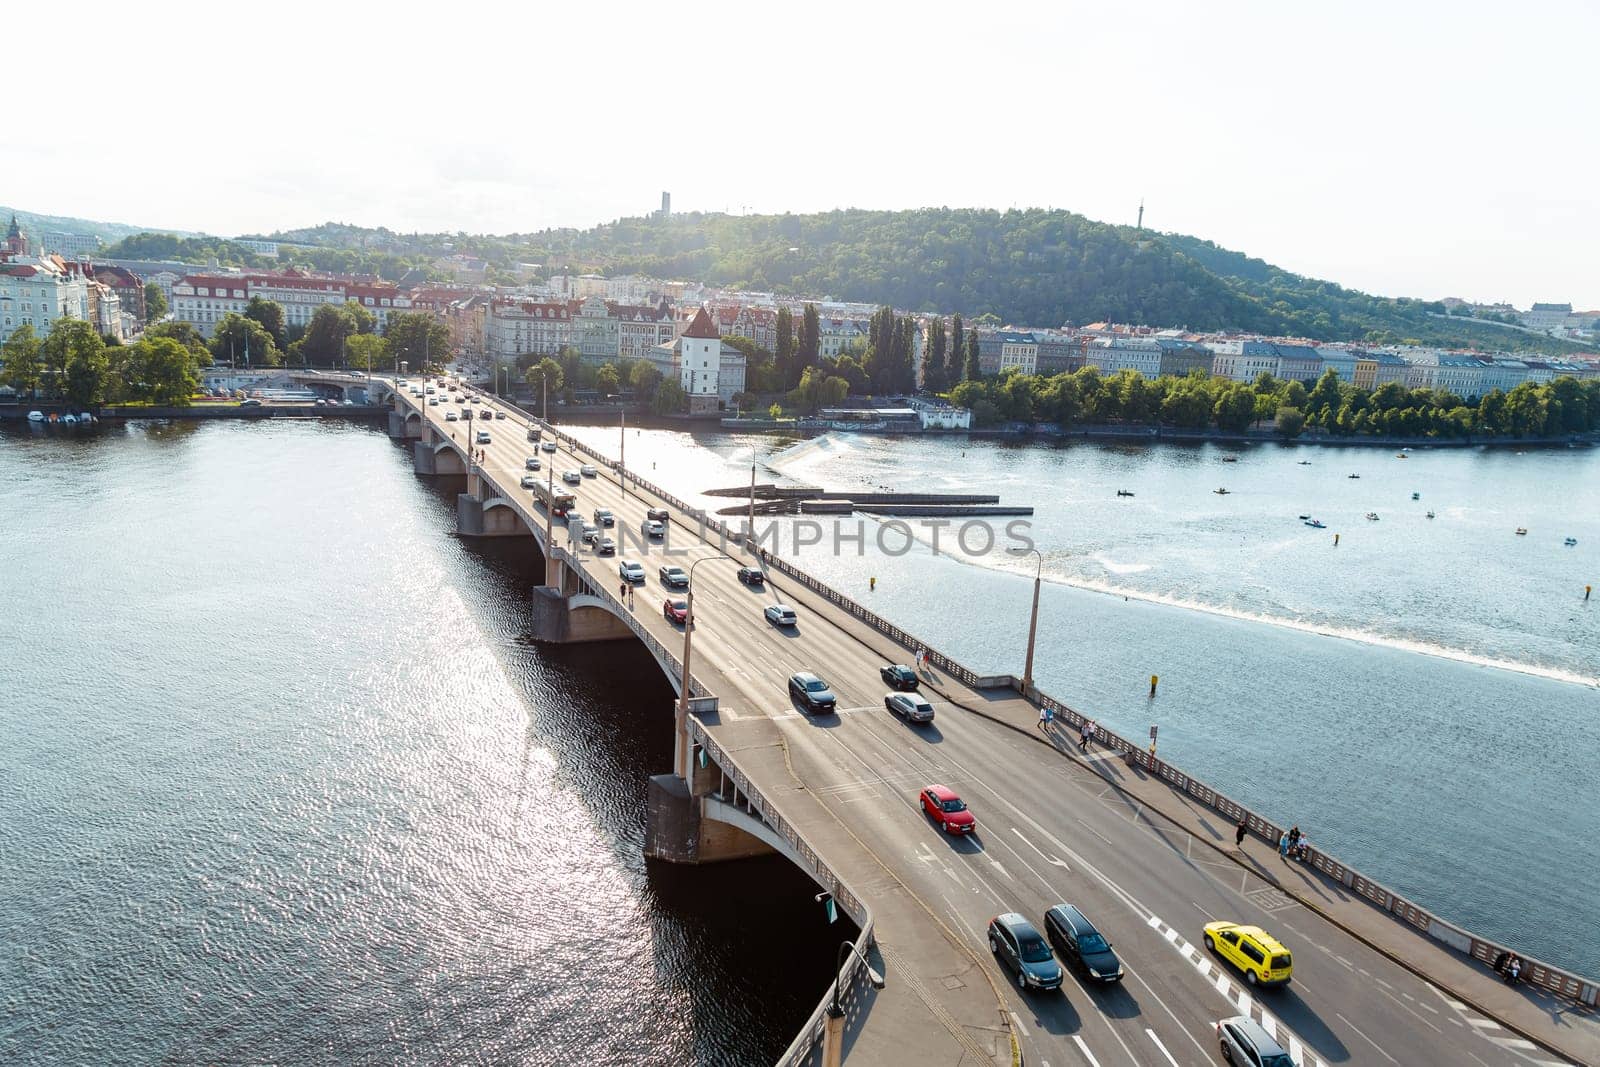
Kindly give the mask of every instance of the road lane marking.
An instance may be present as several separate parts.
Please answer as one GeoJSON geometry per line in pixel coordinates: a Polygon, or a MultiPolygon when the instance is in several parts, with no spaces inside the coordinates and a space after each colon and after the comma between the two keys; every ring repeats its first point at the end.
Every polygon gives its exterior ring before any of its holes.
{"type": "Polygon", "coordinates": [[[1107,844],[1115,847],[1112,841],[1100,833],[1083,820],[1079,819],[1080,824],[1092,834],[1107,844]]]}
{"type": "Polygon", "coordinates": [[[1029,1037],[1028,1032],[1017,1013],[1014,1011],[1010,1011],[1009,1014],[1015,1026],[1023,1037],[1029,1037]]]}
{"type": "Polygon", "coordinates": [[[1073,1035],[1073,1040],[1091,1067],[1100,1067],[1099,1063],[1093,1055],[1081,1036],[1073,1035]]]}
{"type": "Polygon", "coordinates": [[[1047,855],[1043,852],[1023,835],[1019,829],[1012,827],[1012,832],[1030,848],[1038,854],[1043,859],[1052,864],[1070,872],[1070,868],[1063,861],[1047,855]]]}
{"type": "Polygon", "coordinates": [[[1340,1019],[1355,1033],[1365,1040],[1390,1062],[1398,1065],[1399,1061],[1392,1056],[1355,1025],[1345,1016],[1336,1010],[1335,1015],[1340,1019]]]}
{"type": "Polygon", "coordinates": [[[1145,1031],[1152,1041],[1161,1052],[1168,1062],[1174,1067],[1178,1067],[1177,1061],[1172,1056],[1156,1034],[1153,1029],[1147,1027],[1145,1031]]]}

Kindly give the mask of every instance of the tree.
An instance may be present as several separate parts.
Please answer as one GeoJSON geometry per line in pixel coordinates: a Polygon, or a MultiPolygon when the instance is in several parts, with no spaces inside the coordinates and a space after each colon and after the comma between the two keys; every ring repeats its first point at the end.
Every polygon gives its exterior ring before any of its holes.
{"type": "Polygon", "coordinates": [[[169,305],[163,290],[154,281],[146,282],[144,287],[145,301],[145,322],[149,324],[157,321],[167,313],[169,305]]]}
{"type": "Polygon", "coordinates": [[[383,338],[374,334],[358,334],[349,338],[346,344],[349,367],[369,371],[375,369],[391,369],[394,365],[387,341],[383,338]]]}
{"type": "Polygon", "coordinates": [[[1327,410],[1336,410],[1340,407],[1342,399],[1337,371],[1329,368],[1321,377],[1307,398],[1305,410],[1312,414],[1320,414],[1327,410]]]}
{"type": "Polygon", "coordinates": [[[925,344],[922,366],[922,386],[926,391],[941,392],[946,386],[945,372],[946,348],[946,332],[943,318],[935,318],[929,327],[929,335],[925,344]]]}
{"type": "Polygon", "coordinates": [[[553,358],[545,357],[528,369],[523,379],[537,395],[554,394],[559,395],[563,387],[565,376],[561,365],[553,358]]]}
{"type": "Polygon", "coordinates": [[[276,346],[270,333],[258,320],[230,311],[216,327],[208,349],[212,358],[219,361],[225,360],[235,365],[243,365],[246,361],[253,366],[276,366],[282,362],[282,355],[276,346]]]}
{"type": "Polygon", "coordinates": [[[23,324],[15,329],[0,350],[0,374],[8,385],[20,394],[35,395],[41,382],[40,343],[31,324],[23,324]]]}
{"type": "Polygon", "coordinates": [[[607,362],[598,369],[596,377],[596,389],[605,396],[615,395],[620,389],[620,376],[615,365],[607,362]]]}
{"type": "Polygon", "coordinates": [[[92,406],[103,403],[109,362],[104,341],[91,324],[80,320],[58,319],[41,347],[43,363],[52,380],[46,380],[47,392],[81,406],[92,406]]]}
{"type": "Polygon", "coordinates": [[[646,360],[638,360],[629,370],[629,380],[634,392],[636,401],[647,403],[652,402],[663,379],[662,372],[653,364],[646,360]]]}
{"type": "Polygon", "coordinates": [[[442,364],[449,361],[451,354],[451,340],[449,327],[428,312],[403,312],[390,314],[386,322],[384,333],[394,359],[406,362],[410,368],[421,371],[430,364],[442,364]]]}
{"type": "Polygon", "coordinates": [[[182,321],[166,321],[151,327],[145,333],[146,338],[166,338],[174,340],[188,350],[197,367],[211,366],[212,360],[208,344],[193,324],[182,321]]]}
{"type": "Polygon", "coordinates": [[[777,315],[775,346],[775,362],[778,373],[779,389],[788,388],[795,365],[797,350],[792,313],[785,307],[779,309],[777,315]]]}
{"type": "Polygon", "coordinates": [[[953,316],[953,320],[944,378],[947,387],[953,386],[961,381],[964,375],[964,363],[966,356],[966,340],[962,316],[958,313],[953,316]]]}
{"type": "Polygon", "coordinates": [[[286,349],[288,344],[283,307],[277,302],[258,296],[252,296],[247,305],[244,315],[260,324],[271,337],[275,346],[281,350],[286,349]]]}
{"type": "Polygon", "coordinates": [[[1297,437],[1302,433],[1306,420],[1303,412],[1297,408],[1288,406],[1282,406],[1277,409],[1275,420],[1277,433],[1285,438],[1290,439],[1297,437]]]}
{"type": "Polygon", "coordinates": [[[966,381],[978,381],[981,376],[979,331],[974,327],[968,334],[964,376],[966,381]]]}
{"type": "Polygon", "coordinates": [[[804,307],[798,342],[795,364],[789,381],[797,384],[804,369],[817,365],[820,349],[820,320],[816,305],[808,303],[804,307]]]}
{"type": "Polygon", "coordinates": [[[147,401],[164,406],[188,406],[199,384],[199,377],[192,351],[171,337],[147,337],[128,347],[128,356],[123,369],[125,380],[123,384],[129,398],[147,401]]]}
{"type": "Polygon", "coordinates": [[[1254,419],[1256,412],[1256,397],[1253,389],[1242,383],[1233,383],[1220,394],[1215,402],[1213,412],[1217,427],[1225,431],[1238,432],[1245,430],[1254,419]]]}
{"type": "Polygon", "coordinates": [[[331,366],[345,361],[345,342],[351,337],[361,333],[371,333],[376,319],[372,314],[353,301],[347,301],[342,305],[323,304],[317,308],[303,338],[299,342],[302,357],[307,364],[331,366]]]}
{"type": "Polygon", "coordinates": [[[675,414],[683,412],[686,402],[686,395],[678,381],[668,378],[661,382],[651,406],[653,412],[659,415],[675,414]]]}
{"type": "Polygon", "coordinates": [[[1477,413],[1478,431],[1492,435],[1498,435],[1507,432],[1508,426],[1506,415],[1506,396],[1500,389],[1493,389],[1480,400],[1477,413]]]}

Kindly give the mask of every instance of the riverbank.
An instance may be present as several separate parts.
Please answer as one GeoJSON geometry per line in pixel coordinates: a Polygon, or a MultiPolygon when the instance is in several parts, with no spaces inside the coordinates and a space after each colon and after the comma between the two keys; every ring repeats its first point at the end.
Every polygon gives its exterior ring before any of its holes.
{"type": "Polygon", "coordinates": [[[1480,437],[1458,438],[1378,436],[1345,437],[1320,433],[1305,433],[1289,439],[1268,428],[1237,433],[1218,430],[1102,424],[1063,428],[1051,423],[1009,424],[1005,426],[956,430],[933,428],[918,430],[827,429],[804,427],[799,420],[724,417],[719,426],[728,432],[749,433],[779,432],[792,435],[817,436],[839,432],[866,437],[968,437],[976,439],[1023,440],[1031,439],[1238,444],[1243,445],[1302,445],[1388,449],[1403,448],[1550,447],[1592,447],[1600,443],[1600,435],[1580,434],[1536,438],[1480,437]]]}
{"type": "MultiPolygon", "coordinates": [[[[309,403],[286,403],[246,406],[231,401],[222,403],[200,403],[188,406],[167,406],[145,405],[132,406],[108,405],[93,411],[97,421],[122,421],[142,419],[191,419],[195,420],[285,418],[368,420],[385,416],[390,409],[385,405],[316,405],[309,403]]],[[[83,411],[81,406],[39,404],[32,406],[0,406],[0,422],[28,422],[28,413],[37,410],[47,415],[83,411]]]]}

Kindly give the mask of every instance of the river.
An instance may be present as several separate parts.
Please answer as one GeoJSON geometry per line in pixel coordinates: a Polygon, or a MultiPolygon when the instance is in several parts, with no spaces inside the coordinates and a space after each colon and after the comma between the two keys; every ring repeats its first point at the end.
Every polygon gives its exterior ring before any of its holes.
{"type": "Polygon", "coordinates": [[[744,1064],[772,1062],[814,1007],[830,977],[833,943],[809,881],[781,858],[693,871],[642,860],[646,777],[670,768],[670,691],[642,646],[542,649],[526,642],[527,552],[470,548],[453,537],[454,497],[413,476],[408,454],[370,427],[329,422],[130,424],[77,438],[25,431],[0,434],[0,543],[5,546],[6,609],[0,627],[0,1061],[9,1064],[285,1062],[434,1064],[443,1062],[744,1064]]]}
{"type": "MultiPolygon", "coordinates": [[[[1560,966],[1600,976],[1600,930],[1585,905],[1600,858],[1594,813],[1600,809],[1600,594],[1585,602],[1584,585],[1600,585],[1600,451],[1459,449],[1394,452],[1386,449],[1014,441],[830,434],[815,438],[629,429],[628,465],[702,506],[736,505],[703,490],[747,485],[753,459],[760,479],[837,489],[986,492],[1036,508],[1028,533],[1043,555],[1036,683],[1127,736],[1143,739],[1157,725],[1161,755],[1266,815],[1300,825],[1317,845],[1454,922],[1560,966]],[[1304,526],[1301,513],[1327,523],[1323,530],[1304,526]],[[1150,675],[1161,677],[1157,698],[1148,698],[1150,675]]],[[[993,553],[965,555],[946,529],[935,555],[932,530],[907,519],[916,541],[858,517],[846,528],[866,541],[795,549],[791,532],[783,549],[804,567],[977,670],[1021,674],[1035,559],[993,553]]],[[[617,426],[576,426],[573,433],[615,456],[617,426]]]]}

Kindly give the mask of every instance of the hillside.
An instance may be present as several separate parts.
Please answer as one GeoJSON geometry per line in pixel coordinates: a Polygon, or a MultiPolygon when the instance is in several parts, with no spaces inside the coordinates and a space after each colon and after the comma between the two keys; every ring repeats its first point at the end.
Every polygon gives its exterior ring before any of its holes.
{"type": "MultiPolygon", "coordinates": [[[[24,231],[31,235],[38,235],[46,231],[57,231],[98,236],[108,245],[149,228],[63,216],[43,215],[0,205],[0,227],[7,225],[14,212],[24,231]]],[[[186,235],[186,231],[169,230],[163,232],[186,235]]]]}
{"type": "MultiPolygon", "coordinates": [[[[368,272],[394,279],[413,269],[433,276],[435,258],[456,253],[481,257],[491,265],[490,279],[508,282],[517,263],[541,263],[553,270],[631,272],[704,281],[718,285],[895,305],[910,310],[995,316],[1000,321],[1042,327],[1104,320],[1201,330],[1234,329],[1335,341],[1404,342],[1552,353],[1578,351],[1579,346],[1445,314],[1441,303],[1373,296],[1288,271],[1198,238],[1103,224],[1066,211],[932,208],[902,211],[845,210],[801,215],[678,214],[668,218],[627,218],[585,230],[563,229],[511,235],[419,234],[335,223],[278,232],[267,237],[310,247],[285,250],[281,260],[323,269],[368,272]]],[[[229,240],[129,232],[112,254],[244,265],[268,265],[229,240]]]]}

